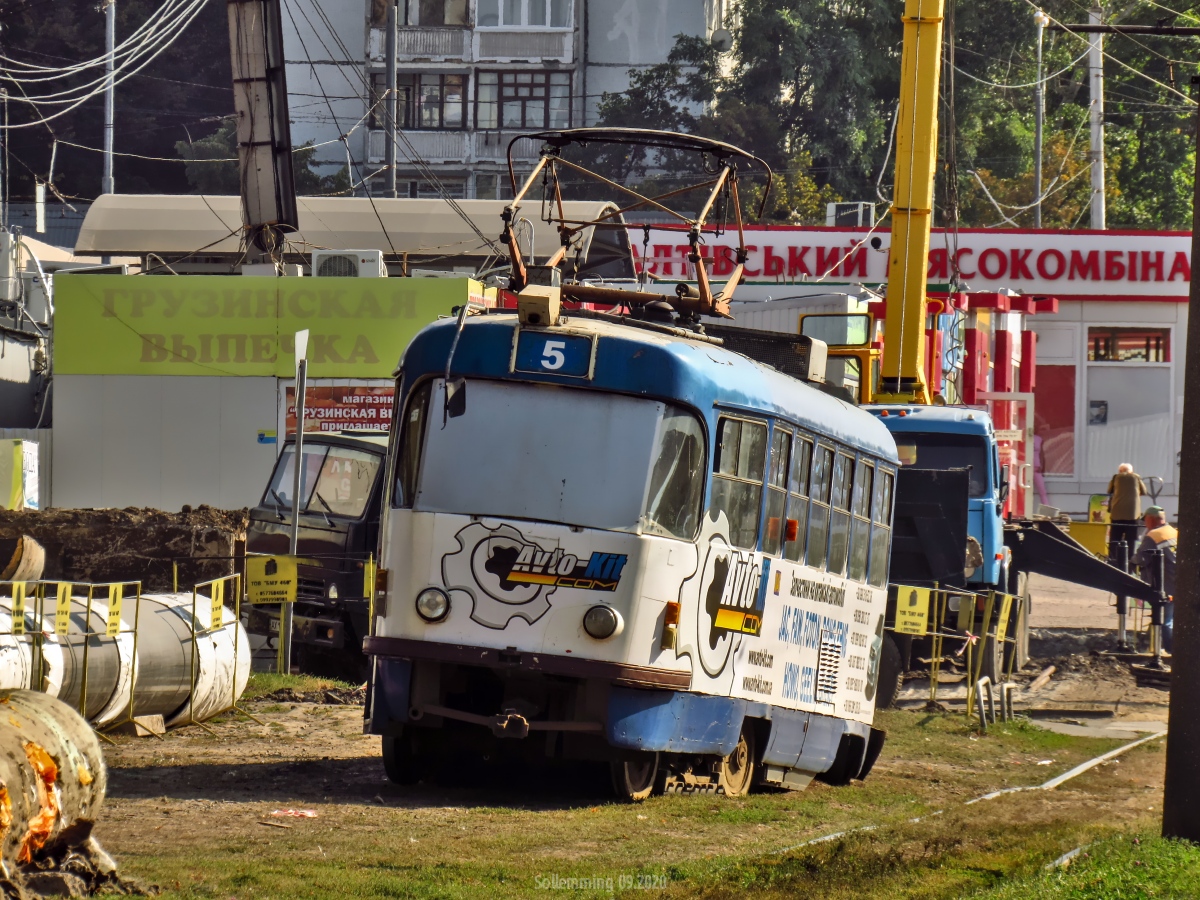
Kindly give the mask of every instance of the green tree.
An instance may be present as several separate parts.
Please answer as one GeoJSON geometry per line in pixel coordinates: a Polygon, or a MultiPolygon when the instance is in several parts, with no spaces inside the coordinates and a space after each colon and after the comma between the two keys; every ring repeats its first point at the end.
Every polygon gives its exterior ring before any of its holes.
{"type": "MultiPolygon", "coordinates": [[[[233,99],[226,5],[208,2],[172,46],[136,74],[115,87],[115,150],[126,155],[113,160],[117,191],[169,193],[188,191],[185,167],[178,164],[173,149],[176,141],[233,111],[233,99]]],[[[0,0],[0,48],[6,56],[37,66],[63,66],[104,55],[105,16],[96,0],[0,0]]],[[[103,145],[103,98],[98,96],[46,125],[10,130],[11,192],[14,199],[32,198],[34,178],[46,181],[55,137],[97,149],[103,145]]],[[[102,168],[101,154],[59,144],[53,180],[63,194],[88,199],[99,193],[102,168]]],[[[116,9],[117,41],[126,38],[162,5],[162,0],[120,0],[116,9]]],[[[37,120],[30,107],[11,98],[21,96],[20,86],[0,78],[10,95],[8,107],[12,125],[37,120]]],[[[93,68],[72,80],[25,86],[31,93],[46,93],[96,79],[99,70],[93,68]]]]}
{"type": "MultiPolygon", "coordinates": [[[[193,193],[212,194],[240,194],[240,182],[237,161],[236,119],[230,117],[213,133],[196,141],[178,141],[175,146],[178,155],[188,161],[184,166],[188,183],[193,193]]],[[[349,175],[345,167],[332,175],[321,175],[312,169],[316,148],[307,144],[293,152],[294,179],[297,195],[334,194],[348,192],[351,186],[349,175]]]]}

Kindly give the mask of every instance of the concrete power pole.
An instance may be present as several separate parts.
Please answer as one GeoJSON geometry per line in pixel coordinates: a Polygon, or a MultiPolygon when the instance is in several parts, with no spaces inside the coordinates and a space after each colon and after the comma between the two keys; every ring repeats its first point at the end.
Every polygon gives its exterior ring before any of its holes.
{"type": "MultiPolygon", "coordinates": [[[[1089,157],[1091,164],[1091,228],[1101,230],[1105,229],[1105,185],[1104,130],[1103,120],[1104,110],[1103,40],[1102,33],[1091,33],[1089,39],[1089,51],[1090,129],[1091,133],[1089,157]]],[[[1089,10],[1089,24],[1096,25],[1102,24],[1103,8],[1094,7],[1089,10]]]]}
{"type": "Polygon", "coordinates": [[[247,239],[247,259],[254,264],[278,261],[284,246],[284,233],[298,229],[298,211],[294,180],[282,31],[281,0],[227,0],[237,133],[243,220],[247,239]]]}
{"type": "Polygon", "coordinates": [[[115,14],[116,0],[107,0],[104,7],[106,31],[106,77],[104,122],[103,163],[103,170],[101,192],[105,194],[114,193],[113,163],[114,129],[114,90],[115,14]]]}
{"type": "Polygon", "coordinates": [[[1035,14],[1037,69],[1037,81],[1035,93],[1035,148],[1034,171],[1034,228],[1042,228],[1043,158],[1043,131],[1045,106],[1043,72],[1043,43],[1045,26],[1050,22],[1049,17],[1039,8],[1035,14]]]}
{"type": "MultiPolygon", "coordinates": [[[[1200,842],[1200,815],[1196,815],[1200,797],[1200,716],[1195,715],[1200,706],[1200,279],[1193,278],[1190,289],[1186,355],[1184,407],[1180,469],[1178,565],[1176,583],[1169,718],[1163,812],[1163,836],[1200,842]]],[[[1192,258],[1200,261],[1200,158],[1198,154],[1193,213],[1192,258]]],[[[1193,86],[1200,82],[1200,77],[1193,77],[1193,86]]]]}
{"type": "Polygon", "coordinates": [[[388,197],[397,198],[397,123],[396,119],[397,101],[397,66],[397,44],[398,12],[397,3],[389,4],[387,17],[386,54],[387,80],[386,97],[384,101],[385,149],[385,164],[387,168],[387,177],[388,197]]]}

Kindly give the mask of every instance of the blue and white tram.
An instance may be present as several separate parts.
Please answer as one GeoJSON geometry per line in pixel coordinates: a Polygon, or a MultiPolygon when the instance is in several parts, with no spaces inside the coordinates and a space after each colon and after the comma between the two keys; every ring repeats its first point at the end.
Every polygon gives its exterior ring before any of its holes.
{"type": "Polygon", "coordinates": [[[364,644],[373,663],[365,730],[382,736],[386,772],[395,782],[415,781],[433,764],[517,755],[606,761],[619,795],[640,800],[656,789],[718,788],[734,796],[762,783],[802,789],[815,777],[838,784],[866,776],[882,746],[884,733],[872,727],[885,609],[897,449],[889,432],[875,417],[707,338],[678,329],[573,313],[548,328],[522,324],[517,315],[491,314],[437,322],[422,331],[406,351],[398,377],[390,495],[381,532],[381,574],[373,633],[364,644]]]}

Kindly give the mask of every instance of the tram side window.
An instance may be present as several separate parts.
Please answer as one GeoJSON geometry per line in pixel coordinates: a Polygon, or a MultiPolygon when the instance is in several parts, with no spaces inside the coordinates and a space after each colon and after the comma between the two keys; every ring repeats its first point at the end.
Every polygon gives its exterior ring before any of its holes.
{"type": "Polygon", "coordinates": [[[890,538],[894,483],[894,473],[882,470],[878,472],[874,485],[873,520],[869,583],[877,587],[886,586],[888,579],[889,544],[890,538]]]}
{"type": "Polygon", "coordinates": [[[403,421],[393,498],[395,507],[411,507],[415,496],[424,434],[433,382],[430,380],[414,389],[410,396],[406,415],[403,421]]]}
{"type": "Polygon", "coordinates": [[[776,425],[771,440],[771,453],[767,480],[766,529],[763,541],[763,551],[768,554],[778,555],[782,545],[787,525],[785,516],[790,455],[793,433],[776,425]]]}
{"type": "Polygon", "coordinates": [[[870,518],[874,469],[870,463],[860,461],[855,471],[848,576],[855,581],[864,581],[867,574],[871,525],[870,518]]]}
{"type": "Polygon", "coordinates": [[[797,522],[797,528],[794,540],[787,540],[785,547],[785,555],[787,559],[799,562],[803,557],[808,519],[808,499],[813,449],[812,441],[798,436],[795,443],[789,487],[788,519],[797,522]]]}
{"type": "Polygon", "coordinates": [[[812,479],[812,491],[810,497],[811,510],[807,546],[807,564],[815,568],[824,568],[826,561],[829,530],[829,509],[833,462],[833,451],[829,448],[817,446],[813,460],[812,479]]]}
{"type": "Polygon", "coordinates": [[[666,405],[657,438],[657,455],[652,469],[647,495],[644,528],[647,532],[672,536],[687,540],[694,539],[698,527],[704,484],[705,446],[703,429],[697,417],[677,407],[666,405]]]}
{"type": "Polygon", "coordinates": [[[712,513],[724,511],[729,521],[731,544],[746,549],[756,549],[757,542],[766,450],[766,425],[761,423],[723,417],[719,421],[715,456],[711,506],[712,513]]]}
{"type": "Polygon", "coordinates": [[[829,557],[826,568],[829,572],[840,575],[845,574],[850,530],[850,508],[852,493],[854,462],[852,457],[839,453],[835,459],[832,484],[832,504],[829,557]]]}

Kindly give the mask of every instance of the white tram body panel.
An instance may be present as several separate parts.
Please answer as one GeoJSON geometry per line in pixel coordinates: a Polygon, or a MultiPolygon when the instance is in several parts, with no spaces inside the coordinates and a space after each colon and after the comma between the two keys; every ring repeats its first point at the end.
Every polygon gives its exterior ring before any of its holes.
{"type": "Polygon", "coordinates": [[[730,546],[726,521],[706,522],[696,543],[659,537],[577,529],[553,524],[394,510],[384,538],[388,548],[382,558],[394,575],[387,612],[378,619],[376,633],[381,636],[576,657],[688,673],[692,691],[767,703],[784,708],[839,716],[871,724],[887,592],[799,564],[730,546]],[[450,611],[443,621],[426,623],[406,599],[431,585],[444,587],[450,598],[450,611]],[[622,624],[617,635],[599,642],[583,630],[583,615],[597,603],[615,608],[622,624]],[[668,603],[679,603],[679,621],[674,646],[662,646],[668,603]]]}

